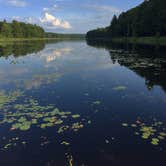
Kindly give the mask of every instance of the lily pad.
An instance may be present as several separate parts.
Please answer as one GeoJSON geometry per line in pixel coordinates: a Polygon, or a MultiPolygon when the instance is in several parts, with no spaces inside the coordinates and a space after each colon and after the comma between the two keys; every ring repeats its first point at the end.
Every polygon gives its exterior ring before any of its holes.
{"type": "Polygon", "coordinates": [[[101,101],[94,101],[93,104],[96,105],[100,105],[101,103],[101,101]]]}
{"type": "Polygon", "coordinates": [[[127,89],[127,87],[125,86],[116,86],[118,87],[114,87],[113,90],[119,91],[123,91],[127,89]]]}
{"type": "Polygon", "coordinates": [[[71,118],[77,119],[75,118],[80,118],[80,115],[76,114],[71,116],[73,117],[71,118]]]}
{"type": "Polygon", "coordinates": [[[128,127],[128,124],[126,123],[122,123],[123,128],[124,127],[128,127]]]}
{"type": "Polygon", "coordinates": [[[64,141],[60,143],[63,145],[68,146],[71,144],[68,142],[64,141]]]}

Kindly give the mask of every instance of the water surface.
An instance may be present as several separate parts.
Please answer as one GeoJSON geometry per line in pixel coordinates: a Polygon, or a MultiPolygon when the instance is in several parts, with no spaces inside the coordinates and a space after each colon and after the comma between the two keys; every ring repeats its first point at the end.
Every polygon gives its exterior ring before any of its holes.
{"type": "Polygon", "coordinates": [[[153,51],[150,47],[129,48],[108,46],[80,41],[58,41],[49,43],[37,42],[29,42],[10,44],[4,44],[0,46],[0,106],[1,110],[0,115],[0,165],[7,166],[39,166],[59,166],[70,165],[83,166],[138,165],[163,165],[166,161],[165,157],[166,151],[166,87],[166,60],[163,56],[166,52],[161,49],[153,51]]]}

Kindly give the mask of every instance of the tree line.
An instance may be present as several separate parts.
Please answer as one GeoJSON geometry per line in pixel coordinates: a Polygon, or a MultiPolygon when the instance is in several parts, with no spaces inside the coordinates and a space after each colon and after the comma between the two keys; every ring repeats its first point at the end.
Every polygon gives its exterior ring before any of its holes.
{"type": "Polygon", "coordinates": [[[49,38],[60,38],[64,39],[62,38],[67,39],[65,38],[70,39],[80,39],[85,38],[85,34],[70,34],[60,33],[46,32],[46,37],[49,38]]]}
{"type": "Polygon", "coordinates": [[[95,37],[99,38],[103,38],[124,37],[137,37],[154,36],[158,37],[162,36],[166,36],[166,0],[146,0],[138,6],[127,11],[128,12],[123,12],[118,16],[114,15],[114,16],[109,26],[108,26],[104,28],[99,28],[95,30],[89,31],[87,34],[87,38],[91,38],[95,37]]]}
{"type": "Polygon", "coordinates": [[[14,20],[10,23],[6,22],[6,20],[0,22],[0,37],[3,38],[27,38],[38,37],[42,38],[40,37],[45,37],[45,33],[44,29],[39,26],[27,23],[21,22],[17,22],[19,21],[14,20]]]}

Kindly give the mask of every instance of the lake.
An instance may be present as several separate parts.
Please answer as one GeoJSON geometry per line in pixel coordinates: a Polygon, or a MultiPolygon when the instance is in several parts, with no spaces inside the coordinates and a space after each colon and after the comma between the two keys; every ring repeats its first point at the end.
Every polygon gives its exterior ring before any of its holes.
{"type": "Polygon", "coordinates": [[[0,44],[0,106],[1,110],[0,115],[0,165],[7,166],[94,166],[145,165],[156,165],[160,166],[166,163],[166,61],[164,56],[166,52],[165,48],[145,46],[120,45],[80,41],[71,41],[34,42],[20,42],[4,44],[0,44]]]}

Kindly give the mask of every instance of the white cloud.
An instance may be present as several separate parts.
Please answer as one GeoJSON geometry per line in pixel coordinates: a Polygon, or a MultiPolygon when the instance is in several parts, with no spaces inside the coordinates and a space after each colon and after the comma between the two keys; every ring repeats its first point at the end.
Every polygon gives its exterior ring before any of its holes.
{"type": "Polygon", "coordinates": [[[41,24],[45,26],[49,29],[62,28],[66,29],[70,29],[71,27],[70,23],[67,21],[62,20],[57,18],[51,14],[50,14],[47,12],[45,12],[43,17],[41,18],[40,19],[41,24]]]}
{"type": "Polygon", "coordinates": [[[69,22],[67,21],[62,20],[57,18],[51,14],[50,14],[47,12],[45,12],[43,16],[43,17],[38,18],[36,17],[26,17],[14,16],[8,19],[8,21],[10,21],[15,20],[24,22],[32,24],[36,24],[44,28],[46,31],[65,30],[67,31],[72,28],[69,22]]]}
{"type": "Polygon", "coordinates": [[[26,7],[27,5],[27,3],[25,1],[21,0],[7,0],[7,4],[11,6],[18,7],[26,7]]]}

